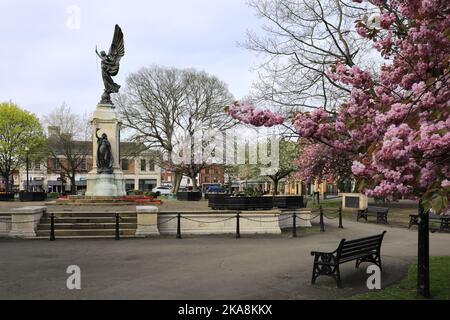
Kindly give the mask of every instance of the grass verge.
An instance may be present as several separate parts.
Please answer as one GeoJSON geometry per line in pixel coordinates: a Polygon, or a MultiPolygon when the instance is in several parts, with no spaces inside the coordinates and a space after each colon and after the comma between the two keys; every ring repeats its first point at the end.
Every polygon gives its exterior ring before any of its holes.
{"type": "MultiPolygon", "coordinates": [[[[411,267],[411,268],[406,279],[402,280],[399,284],[377,291],[373,291],[369,293],[356,295],[346,299],[350,300],[420,300],[424,298],[418,296],[416,292],[417,280],[417,263],[411,267]]],[[[439,300],[450,300],[450,257],[430,257],[430,287],[432,299],[439,300]]]]}

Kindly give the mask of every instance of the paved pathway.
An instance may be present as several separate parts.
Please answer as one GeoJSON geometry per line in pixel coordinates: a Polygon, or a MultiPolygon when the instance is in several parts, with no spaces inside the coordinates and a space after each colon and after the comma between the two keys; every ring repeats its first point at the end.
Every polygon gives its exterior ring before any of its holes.
{"type": "MultiPolygon", "coordinates": [[[[345,221],[345,230],[336,229],[335,221],[327,221],[327,233],[321,234],[313,230],[306,232],[302,230],[299,238],[292,238],[288,235],[263,237],[247,237],[237,240],[230,236],[189,238],[178,240],[169,238],[113,241],[103,240],[32,241],[0,240],[0,299],[158,299],[332,299],[365,291],[366,276],[364,267],[357,271],[352,263],[343,266],[341,274],[345,289],[337,290],[332,279],[320,278],[317,286],[310,286],[312,263],[311,250],[334,250],[340,239],[361,237],[388,231],[382,250],[385,269],[383,276],[383,286],[399,280],[405,275],[409,266],[415,259],[417,247],[417,232],[368,224],[345,221]],[[66,289],[66,268],[70,265],[79,265],[82,271],[82,291],[70,291],[66,289]]],[[[431,234],[431,255],[450,255],[449,234],[431,234]]]]}

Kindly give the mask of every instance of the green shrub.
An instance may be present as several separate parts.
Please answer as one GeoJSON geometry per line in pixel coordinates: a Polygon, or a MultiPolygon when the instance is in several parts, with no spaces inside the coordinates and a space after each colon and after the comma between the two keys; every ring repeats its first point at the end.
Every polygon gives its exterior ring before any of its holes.
{"type": "Polygon", "coordinates": [[[158,198],[157,197],[159,196],[158,193],[152,192],[147,192],[143,195],[150,197],[158,198]]]}
{"type": "Polygon", "coordinates": [[[50,192],[52,193],[48,193],[47,197],[51,199],[56,199],[60,197],[61,195],[60,193],[56,192],[50,192]]]}
{"type": "Polygon", "coordinates": [[[253,188],[246,188],[244,191],[245,195],[249,197],[258,197],[262,196],[262,192],[253,188]]]}

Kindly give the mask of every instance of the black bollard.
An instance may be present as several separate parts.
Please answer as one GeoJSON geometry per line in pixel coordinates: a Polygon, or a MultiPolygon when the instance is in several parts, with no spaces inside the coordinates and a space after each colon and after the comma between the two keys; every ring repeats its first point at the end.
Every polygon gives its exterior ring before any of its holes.
{"type": "Polygon", "coordinates": [[[342,218],[343,218],[342,216],[343,212],[341,207],[339,210],[339,228],[342,229],[343,229],[343,223],[342,218]]]}
{"type": "Polygon", "coordinates": [[[238,211],[237,214],[236,219],[237,217],[236,226],[236,239],[240,239],[241,238],[240,231],[240,214],[238,211]]]}
{"type": "Polygon", "coordinates": [[[294,211],[293,218],[293,237],[296,238],[297,236],[297,220],[296,222],[297,217],[295,212],[294,211]]]}
{"type": "Polygon", "coordinates": [[[115,240],[118,241],[120,240],[120,217],[118,213],[116,215],[115,233],[115,240]]]}
{"type": "Polygon", "coordinates": [[[50,237],[50,241],[54,241],[56,240],[55,233],[55,225],[54,218],[55,220],[54,213],[52,213],[51,216],[51,224],[50,237]]]}
{"type": "Polygon", "coordinates": [[[182,214],[178,213],[177,218],[177,232],[176,239],[182,239],[181,232],[181,215],[182,214]]]}
{"type": "Polygon", "coordinates": [[[324,215],[323,208],[324,207],[320,206],[320,232],[325,232],[324,221],[324,215]]]}

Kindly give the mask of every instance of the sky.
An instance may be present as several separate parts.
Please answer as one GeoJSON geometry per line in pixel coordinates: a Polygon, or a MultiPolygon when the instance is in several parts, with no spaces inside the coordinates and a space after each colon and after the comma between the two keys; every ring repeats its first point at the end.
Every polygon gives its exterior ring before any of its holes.
{"type": "Polygon", "coordinates": [[[125,36],[126,56],[122,59],[120,73],[115,79],[116,83],[124,85],[127,76],[145,66],[158,65],[182,68],[195,68],[212,74],[228,84],[231,93],[238,99],[248,95],[257,74],[251,69],[256,66],[256,56],[236,44],[245,40],[247,30],[259,31],[261,23],[244,0],[111,0],[105,1],[95,0],[85,1],[69,0],[0,0],[0,102],[11,101],[39,116],[45,115],[65,102],[75,112],[88,114],[94,111],[103,90],[99,61],[95,54],[95,46],[107,52],[111,43],[116,22],[121,26],[125,36]]]}

